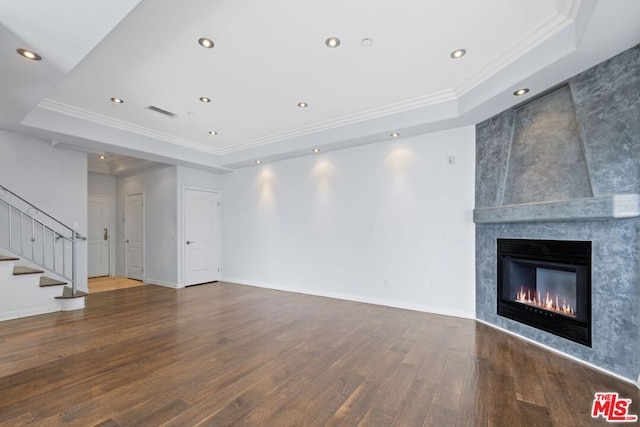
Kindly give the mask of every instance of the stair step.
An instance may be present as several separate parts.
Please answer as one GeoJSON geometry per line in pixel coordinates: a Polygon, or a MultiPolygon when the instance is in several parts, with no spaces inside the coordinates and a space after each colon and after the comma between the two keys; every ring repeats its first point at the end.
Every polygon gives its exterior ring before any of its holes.
{"type": "Polygon", "coordinates": [[[44,276],[40,276],[40,282],[39,286],[42,287],[54,286],[65,285],[68,283],[66,282],[60,281],[55,279],[44,276]]]}
{"type": "Polygon", "coordinates": [[[0,255],[0,262],[5,261],[19,261],[20,259],[16,257],[12,257],[8,256],[0,255]]]}
{"type": "Polygon", "coordinates": [[[45,273],[44,272],[43,270],[34,269],[29,267],[21,266],[15,266],[13,270],[13,275],[37,274],[45,273]]]}
{"type": "Polygon", "coordinates": [[[68,286],[65,286],[63,292],[62,296],[57,296],[54,298],[59,299],[69,299],[83,297],[88,295],[88,294],[82,291],[77,290],[75,295],[72,295],[72,288],[68,286]]]}

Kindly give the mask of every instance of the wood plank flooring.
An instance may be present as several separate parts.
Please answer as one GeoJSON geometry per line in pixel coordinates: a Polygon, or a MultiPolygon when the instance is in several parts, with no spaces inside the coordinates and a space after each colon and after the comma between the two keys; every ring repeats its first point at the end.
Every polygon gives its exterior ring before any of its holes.
{"type": "Polygon", "coordinates": [[[95,293],[127,288],[142,286],[145,284],[141,281],[122,277],[114,276],[106,276],[102,277],[88,278],[88,287],[89,293],[95,293]]]}
{"type": "Polygon", "coordinates": [[[573,426],[608,425],[601,419],[591,419],[590,411],[595,391],[615,391],[633,400],[632,413],[640,413],[640,394],[637,388],[475,321],[224,283],[218,283],[176,290],[149,285],[88,295],[86,309],[0,322],[0,426],[193,426],[197,425],[332,426],[573,426]]]}

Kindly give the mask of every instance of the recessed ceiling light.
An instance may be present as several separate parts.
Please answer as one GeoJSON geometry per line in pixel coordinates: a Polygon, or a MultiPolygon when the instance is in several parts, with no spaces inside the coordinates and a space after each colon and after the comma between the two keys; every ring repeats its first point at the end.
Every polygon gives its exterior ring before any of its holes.
{"type": "Polygon", "coordinates": [[[364,47],[369,47],[373,44],[373,40],[370,38],[365,38],[361,40],[361,45],[364,47]]]}
{"type": "Polygon", "coordinates": [[[100,154],[99,159],[104,160],[106,159],[106,156],[105,155],[101,155],[100,154]]]}
{"type": "Polygon", "coordinates": [[[29,50],[20,48],[21,49],[17,49],[17,53],[26,58],[31,60],[38,61],[42,59],[41,56],[34,52],[29,50]]]}
{"type": "Polygon", "coordinates": [[[307,108],[308,106],[309,105],[305,102],[300,102],[296,105],[300,108],[307,108]]]}
{"type": "Polygon", "coordinates": [[[207,97],[200,97],[199,100],[204,103],[210,103],[211,101],[211,99],[207,97]]]}
{"type": "Polygon", "coordinates": [[[466,50],[464,49],[456,49],[458,50],[454,50],[450,55],[451,58],[453,59],[457,59],[461,58],[466,54],[466,50]]]}
{"type": "Polygon", "coordinates": [[[325,42],[326,46],[330,48],[337,48],[340,44],[340,39],[336,37],[329,37],[325,42]]]}
{"type": "Polygon", "coordinates": [[[213,48],[214,46],[214,42],[211,40],[207,38],[200,38],[198,41],[198,42],[202,47],[207,48],[213,48]]]}
{"type": "Polygon", "coordinates": [[[394,132],[389,135],[393,138],[397,138],[400,134],[396,132],[394,132]]]}
{"type": "Polygon", "coordinates": [[[111,100],[113,103],[120,104],[124,103],[124,100],[120,98],[114,97],[112,97],[111,100]]]}
{"type": "Polygon", "coordinates": [[[320,152],[320,149],[318,148],[314,148],[313,147],[312,152],[316,153],[320,152]]]}
{"type": "Polygon", "coordinates": [[[213,136],[218,135],[218,132],[216,131],[209,131],[209,134],[213,136]]]}
{"type": "Polygon", "coordinates": [[[529,89],[527,88],[522,88],[517,90],[512,94],[515,96],[521,96],[529,92],[529,89]]]}
{"type": "Polygon", "coordinates": [[[256,165],[257,164],[261,164],[262,162],[262,160],[255,160],[256,165]]]}

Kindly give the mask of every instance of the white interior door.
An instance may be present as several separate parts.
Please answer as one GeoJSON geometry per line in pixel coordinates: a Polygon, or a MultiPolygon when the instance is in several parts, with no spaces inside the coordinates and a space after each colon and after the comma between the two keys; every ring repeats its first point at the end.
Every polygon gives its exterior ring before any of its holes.
{"type": "Polygon", "coordinates": [[[144,252],[144,215],[143,194],[126,195],[126,212],[125,216],[126,230],[126,274],[128,278],[143,280],[144,252]]]}
{"type": "Polygon", "coordinates": [[[88,194],[88,277],[109,276],[109,272],[110,232],[109,228],[110,216],[110,197],[105,195],[88,194]]]}
{"type": "Polygon", "coordinates": [[[183,195],[185,240],[184,245],[184,278],[186,286],[220,280],[219,262],[219,193],[203,190],[190,189],[186,188],[183,195]]]}

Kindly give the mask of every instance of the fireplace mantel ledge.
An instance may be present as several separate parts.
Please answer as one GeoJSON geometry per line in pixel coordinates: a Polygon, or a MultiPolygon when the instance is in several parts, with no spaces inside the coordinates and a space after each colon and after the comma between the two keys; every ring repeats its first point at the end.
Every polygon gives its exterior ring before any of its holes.
{"type": "Polygon", "coordinates": [[[545,202],[503,206],[499,207],[481,208],[474,209],[473,213],[474,223],[479,224],[502,223],[535,222],[580,221],[618,219],[640,217],[640,194],[634,193],[621,193],[612,195],[562,201],[545,202]]]}

